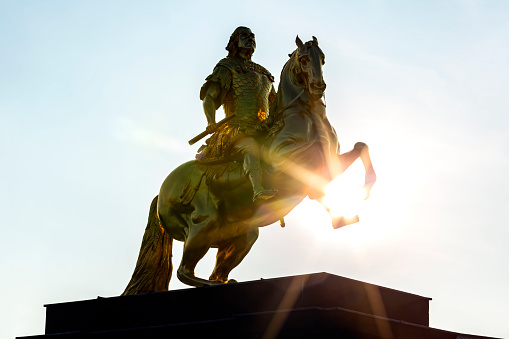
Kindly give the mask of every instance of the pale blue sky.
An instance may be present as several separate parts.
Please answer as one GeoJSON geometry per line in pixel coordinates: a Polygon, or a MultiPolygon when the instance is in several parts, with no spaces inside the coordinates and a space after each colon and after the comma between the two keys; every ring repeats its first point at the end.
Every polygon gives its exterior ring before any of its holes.
{"type": "MultiPolygon", "coordinates": [[[[509,148],[507,111],[509,106],[509,3],[502,1],[322,1],[317,5],[307,1],[208,2],[202,1],[4,1],[0,3],[0,175],[1,273],[0,338],[44,333],[44,304],[119,295],[132,275],[150,204],[167,174],[180,163],[192,159],[197,148],[188,146],[186,141],[206,127],[198,95],[200,86],[218,60],[226,55],[225,46],[232,31],[239,25],[251,27],[258,39],[254,60],[269,69],[279,82],[279,73],[294,45],[296,34],[306,41],[315,35],[326,56],[325,75],[327,112],[337,131],[344,152],[361,140],[369,144],[379,180],[360,214],[361,223],[333,231],[323,210],[307,200],[287,217],[287,229],[274,225],[264,228],[250,254],[230,276],[243,281],[324,271],[432,298],[430,312],[431,327],[495,337],[509,337],[506,321],[509,311],[509,216],[509,148]]],[[[210,253],[198,267],[198,274],[207,277],[212,269],[214,253],[210,253]]],[[[357,183],[362,176],[362,167],[356,163],[346,177],[357,183]]],[[[172,254],[175,267],[179,263],[182,245],[177,243],[172,254]]],[[[169,288],[184,288],[174,276],[169,288]]]]}

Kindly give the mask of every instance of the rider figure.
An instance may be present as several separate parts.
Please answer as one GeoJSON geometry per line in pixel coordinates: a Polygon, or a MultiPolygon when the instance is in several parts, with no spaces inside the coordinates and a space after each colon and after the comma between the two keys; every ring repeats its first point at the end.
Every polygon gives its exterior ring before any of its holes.
{"type": "Polygon", "coordinates": [[[270,104],[275,98],[276,93],[273,86],[274,77],[264,68],[250,60],[256,46],[255,37],[249,28],[239,26],[232,34],[226,48],[229,53],[227,57],[219,61],[215,67],[212,74],[208,76],[200,92],[200,98],[203,102],[203,108],[208,122],[207,131],[215,134],[198,150],[197,160],[206,163],[211,163],[236,159],[243,160],[243,170],[250,180],[253,188],[253,202],[273,198],[277,191],[264,188],[262,181],[262,170],[260,162],[260,151],[259,138],[264,136],[264,122],[267,118],[270,104]],[[226,117],[235,113],[235,117],[222,126],[216,125],[215,115],[216,111],[222,104],[226,117]]]}

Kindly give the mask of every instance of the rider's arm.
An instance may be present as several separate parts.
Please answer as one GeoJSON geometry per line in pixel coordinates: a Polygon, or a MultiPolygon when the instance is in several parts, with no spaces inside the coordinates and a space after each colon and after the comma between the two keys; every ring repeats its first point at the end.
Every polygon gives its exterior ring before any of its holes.
{"type": "Polygon", "coordinates": [[[215,112],[222,104],[224,97],[230,88],[231,84],[231,74],[227,67],[217,65],[214,69],[213,73],[206,78],[206,82],[202,87],[200,91],[200,98],[203,102],[203,109],[206,116],[208,125],[206,130],[210,133],[214,132],[217,128],[215,124],[215,112]]]}
{"type": "Polygon", "coordinates": [[[219,83],[211,82],[207,88],[205,95],[203,99],[203,109],[206,116],[208,125],[207,129],[209,133],[214,131],[217,129],[216,126],[215,116],[216,110],[216,100],[220,93],[221,89],[219,83]]]}

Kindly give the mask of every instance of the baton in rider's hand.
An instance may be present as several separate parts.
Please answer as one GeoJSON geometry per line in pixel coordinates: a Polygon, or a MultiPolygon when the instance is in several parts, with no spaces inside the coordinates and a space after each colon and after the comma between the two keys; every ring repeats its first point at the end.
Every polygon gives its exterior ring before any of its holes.
{"type": "Polygon", "coordinates": [[[229,115],[215,124],[207,126],[206,130],[196,136],[187,142],[191,145],[192,145],[206,136],[215,132],[215,130],[228,121],[232,119],[236,116],[235,112],[234,114],[229,115]]]}

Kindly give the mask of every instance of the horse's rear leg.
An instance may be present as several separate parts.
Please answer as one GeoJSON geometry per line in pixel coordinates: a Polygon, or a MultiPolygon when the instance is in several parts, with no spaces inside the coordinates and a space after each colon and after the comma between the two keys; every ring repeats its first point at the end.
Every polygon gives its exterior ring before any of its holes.
{"type": "Polygon", "coordinates": [[[190,242],[186,241],[184,245],[184,249],[181,263],[177,271],[177,276],[180,281],[188,285],[199,287],[206,285],[210,285],[212,283],[210,281],[196,277],[194,272],[197,264],[203,257],[206,254],[210,247],[207,245],[199,244],[198,246],[192,238],[190,242]]]}
{"type": "Polygon", "coordinates": [[[216,259],[216,265],[209,279],[215,281],[226,283],[231,282],[237,282],[232,279],[228,280],[228,275],[244,258],[246,256],[257,239],[259,234],[259,231],[257,227],[255,230],[235,238],[227,242],[222,246],[219,247],[216,259]]]}
{"type": "Polygon", "coordinates": [[[177,271],[177,277],[182,282],[189,285],[198,287],[219,283],[196,277],[194,272],[197,264],[207,252],[211,246],[212,235],[210,229],[214,229],[215,221],[208,218],[208,219],[198,224],[195,224],[190,227],[190,231],[184,243],[183,255],[181,263],[177,271]]]}

